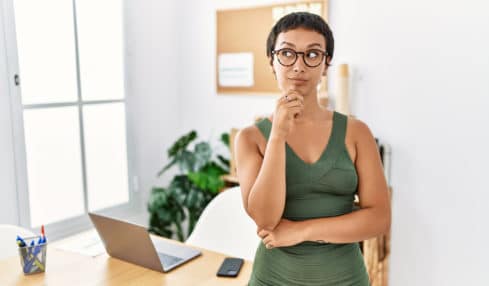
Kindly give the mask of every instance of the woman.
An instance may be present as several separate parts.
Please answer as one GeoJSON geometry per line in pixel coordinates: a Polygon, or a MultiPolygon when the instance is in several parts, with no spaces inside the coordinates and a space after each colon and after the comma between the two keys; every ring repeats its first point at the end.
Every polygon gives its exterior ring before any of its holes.
{"type": "Polygon", "coordinates": [[[333,54],[334,42],[331,30],[322,18],[313,14],[301,12],[287,15],[280,19],[272,29],[267,40],[267,54],[282,94],[276,101],[276,108],[272,115],[240,131],[237,136],[235,149],[238,176],[245,210],[258,226],[258,234],[262,240],[257,250],[249,285],[336,285],[369,285],[368,276],[358,242],[387,232],[390,227],[390,206],[387,187],[376,143],[368,127],[362,121],[319,107],[317,96],[317,86],[326,73],[333,54]],[[357,192],[360,202],[360,209],[353,212],[353,199],[357,192]]]}

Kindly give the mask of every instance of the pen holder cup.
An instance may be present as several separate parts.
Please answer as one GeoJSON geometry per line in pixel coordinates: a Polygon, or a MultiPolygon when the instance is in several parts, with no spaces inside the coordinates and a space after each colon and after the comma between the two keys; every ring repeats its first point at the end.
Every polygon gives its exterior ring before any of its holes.
{"type": "Polygon", "coordinates": [[[34,245],[35,246],[30,246],[30,242],[34,240],[36,243],[40,237],[32,237],[25,239],[27,246],[19,247],[19,252],[21,264],[23,271],[25,275],[44,272],[46,267],[46,261],[47,243],[43,243],[34,245]]]}

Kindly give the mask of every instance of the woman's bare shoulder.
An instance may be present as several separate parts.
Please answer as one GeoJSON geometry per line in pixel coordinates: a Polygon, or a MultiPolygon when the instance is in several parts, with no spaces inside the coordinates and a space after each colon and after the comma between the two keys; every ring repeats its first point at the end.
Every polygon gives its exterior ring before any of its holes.
{"type": "Polygon", "coordinates": [[[237,134],[236,136],[236,140],[238,140],[242,142],[245,142],[249,144],[258,142],[257,141],[258,135],[259,135],[259,131],[258,127],[254,124],[248,126],[246,126],[240,129],[237,134]]]}
{"type": "Polygon", "coordinates": [[[266,139],[264,138],[256,124],[251,124],[251,125],[243,127],[243,128],[239,130],[236,136],[236,140],[248,146],[252,146],[258,148],[261,154],[262,152],[262,146],[266,145],[266,139]]]}
{"type": "Polygon", "coordinates": [[[373,137],[372,133],[370,129],[366,123],[359,119],[352,116],[348,116],[347,127],[348,125],[348,132],[351,139],[357,143],[372,139],[373,137]]]}

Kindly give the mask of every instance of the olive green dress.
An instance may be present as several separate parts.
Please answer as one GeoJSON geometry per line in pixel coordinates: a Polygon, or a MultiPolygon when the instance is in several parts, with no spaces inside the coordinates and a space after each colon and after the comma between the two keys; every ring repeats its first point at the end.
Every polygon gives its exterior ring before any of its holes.
{"type": "MultiPolygon", "coordinates": [[[[297,221],[315,218],[337,216],[353,212],[353,203],[358,184],[358,176],[354,165],[349,156],[344,142],[346,130],[347,117],[334,111],[332,130],[328,143],[319,160],[314,163],[305,163],[286,143],[286,199],[283,217],[287,219],[297,221]]],[[[249,282],[249,286],[274,285],[280,286],[291,285],[324,286],[369,285],[368,276],[361,251],[358,243],[322,243],[307,241],[294,246],[266,249],[261,241],[259,245],[254,259],[252,275],[249,282]]],[[[268,141],[271,130],[272,124],[267,117],[255,124],[268,141]]]]}

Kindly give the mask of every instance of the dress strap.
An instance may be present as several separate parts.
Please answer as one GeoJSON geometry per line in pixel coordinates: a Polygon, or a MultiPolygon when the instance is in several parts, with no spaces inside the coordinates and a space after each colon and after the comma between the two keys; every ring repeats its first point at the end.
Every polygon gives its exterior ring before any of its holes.
{"type": "Polygon", "coordinates": [[[334,136],[334,144],[338,146],[339,147],[343,147],[345,141],[347,124],[347,116],[341,113],[334,111],[333,118],[334,121],[333,126],[333,132],[332,136],[334,136]]]}
{"type": "Polygon", "coordinates": [[[348,121],[348,116],[345,115],[341,113],[335,111],[336,116],[336,120],[335,124],[337,125],[336,132],[337,132],[336,136],[338,140],[340,140],[341,143],[345,143],[346,133],[346,125],[348,121]]]}
{"type": "Polygon", "coordinates": [[[266,139],[268,141],[271,131],[272,124],[266,117],[255,123],[255,124],[266,139]]]}

